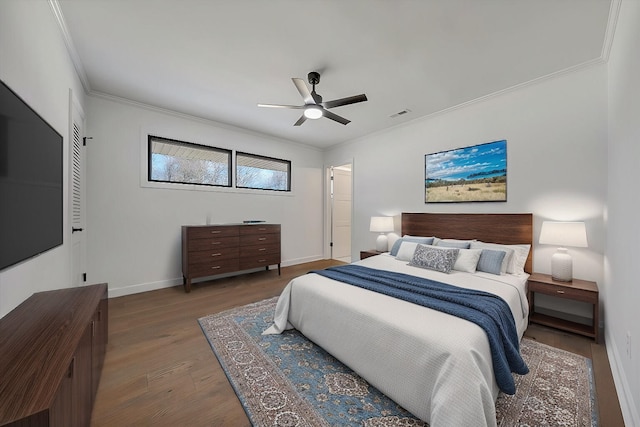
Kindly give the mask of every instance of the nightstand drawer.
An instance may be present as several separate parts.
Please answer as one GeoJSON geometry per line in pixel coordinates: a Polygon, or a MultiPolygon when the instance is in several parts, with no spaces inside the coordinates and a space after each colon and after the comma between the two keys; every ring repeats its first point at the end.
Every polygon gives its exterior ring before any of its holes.
{"type": "Polygon", "coordinates": [[[553,295],[564,298],[590,303],[595,303],[598,299],[598,294],[594,292],[590,292],[582,289],[572,288],[570,284],[564,286],[552,284],[529,281],[529,287],[530,291],[549,295],[553,295]]]}

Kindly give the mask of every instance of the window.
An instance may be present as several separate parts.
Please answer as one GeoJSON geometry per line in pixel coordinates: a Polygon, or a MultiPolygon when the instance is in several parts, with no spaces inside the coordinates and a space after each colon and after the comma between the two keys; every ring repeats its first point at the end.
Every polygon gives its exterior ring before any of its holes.
{"type": "Polygon", "coordinates": [[[281,191],[291,191],[291,161],[278,159],[245,153],[236,152],[236,188],[242,188],[272,190],[281,191]]]}
{"type": "Polygon", "coordinates": [[[231,187],[231,150],[227,150],[164,138],[148,135],[148,181],[231,187]]]}

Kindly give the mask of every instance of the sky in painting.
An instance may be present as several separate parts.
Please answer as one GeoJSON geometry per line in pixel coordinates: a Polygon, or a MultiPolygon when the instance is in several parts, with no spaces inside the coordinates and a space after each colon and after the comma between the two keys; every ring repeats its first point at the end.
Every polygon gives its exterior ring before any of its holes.
{"type": "Polygon", "coordinates": [[[426,180],[430,181],[435,180],[456,180],[463,179],[468,180],[491,177],[495,176],[506,175],[506,140],[502,140],[489,143],[431,154],[425,155],[426,173],[426,180]],[[475,174],[482,174],[478,176],[472,176],[475,174]],[[490,173],[493,171],[498,171],[500,172],[490,173]]]}

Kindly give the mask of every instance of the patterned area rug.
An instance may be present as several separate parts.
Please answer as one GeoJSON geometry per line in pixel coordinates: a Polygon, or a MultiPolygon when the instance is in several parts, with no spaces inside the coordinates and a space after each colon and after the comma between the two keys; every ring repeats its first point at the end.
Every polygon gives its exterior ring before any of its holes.
{"type": "MultiPolygon", "coordinates": [[[[322,349],[294,330],[278,335],[261,335],[271,324],[277,297],[198,319],[200,325],[253,425],[258,426],[427,426],[369,384],[322,349]]],[[[591,361],[581,356],[544,345],[525,338],[521,345],[521,352],[530,369],[530,374],[516,377],[517,393],[513,396],[500,394],[496,403],[497,422],[498,426],[597,426],[597,418],[591,361]]]]}

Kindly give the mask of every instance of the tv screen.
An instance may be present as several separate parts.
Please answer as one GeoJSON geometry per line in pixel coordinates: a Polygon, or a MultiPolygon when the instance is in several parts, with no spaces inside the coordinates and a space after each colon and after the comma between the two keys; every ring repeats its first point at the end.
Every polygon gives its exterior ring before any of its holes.
{"type": "Polygon", "coordinates": [[[54,129],[3,82],[0,81],[0,270],[4,269],[62,244],[63,240],[63,137],[54,129]]]}

